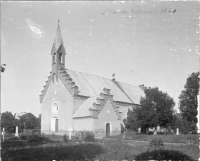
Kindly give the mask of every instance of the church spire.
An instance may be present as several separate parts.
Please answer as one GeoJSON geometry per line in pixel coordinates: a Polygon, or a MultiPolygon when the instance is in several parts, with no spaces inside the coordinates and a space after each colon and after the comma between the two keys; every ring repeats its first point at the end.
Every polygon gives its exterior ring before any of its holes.
{"type": "Polygon", "coordinates": [[[65,57],[66,53],[63,42],[60,26],[59,24],[60,20],[58,20],[58,25],[56,33],[54,40],[54,41],[51,52],[52,60],[52,75],[55,75],[56,76],[56,80],[58,80],[58,70],[61,68],[65,68],[65,57]]]}
{"type": "Polygon", "coordinates": [[[57,51],[61,45],[62,43],[63,45],[63,41],[61,31],[59,23],[60,21],[58,18],[58,25],[56,33],[54,40],[55,46],[57,51]]]}

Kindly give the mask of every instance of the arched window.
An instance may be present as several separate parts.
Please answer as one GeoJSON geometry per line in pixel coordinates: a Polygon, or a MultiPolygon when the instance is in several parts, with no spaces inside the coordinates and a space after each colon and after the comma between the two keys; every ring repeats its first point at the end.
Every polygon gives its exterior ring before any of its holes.
{"type": "Polygon", "coordinates": [[[55,102],[52,106],[52,113],[55,114],[58,112],[58,104],[56,103],[55,102]]]}
{"type": "Polygon", "coordinates": [[[53,56],[53,63],[57,62],[56,61],[56,53],[54,53],[53,56]]]}
{"type": "Polygon", "coordinates": [[[59,53],[59,63],[62,63],[62,53],[59,53]]]}

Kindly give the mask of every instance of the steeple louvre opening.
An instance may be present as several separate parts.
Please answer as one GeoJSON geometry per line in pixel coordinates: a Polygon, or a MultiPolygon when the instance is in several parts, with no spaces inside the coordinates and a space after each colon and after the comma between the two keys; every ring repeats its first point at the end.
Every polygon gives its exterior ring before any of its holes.
{"type": "Polygon", "coordinates": [[[54,53],[53,56],[53,60],[52,64],[56,63],[56,53],[54,53]]]}
{"type": "Polygon", "coordinates": [[[61,51],[59,54],[59,63],[63,63],[63,59],[61,51]]]}

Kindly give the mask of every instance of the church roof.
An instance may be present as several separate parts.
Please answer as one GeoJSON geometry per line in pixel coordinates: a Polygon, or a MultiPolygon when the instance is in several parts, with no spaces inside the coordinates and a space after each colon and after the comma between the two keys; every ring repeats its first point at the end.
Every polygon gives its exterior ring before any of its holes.
{"type": "Polygon", "coordinates": [[[65,70],[69,75],[78,87],[78,95],[81,95],[91,97],[98,97],[104,88],[109,89],[110,89],[110,94],[113,95],[113,99],[116,101],[134,104],[140,104],[140,99],[143,95],[144,97],[144,91],[138,86],[136,86],[124,83],[117,81],[112,80],[105,78],[84,73],[68,69],[65,69],[65,70]]]}
{"type": "Polygon", "coordinates": [[[73,115],[73,118],[82,117],[92,116],[91,115],[89,109],[92,108],[93,108],[93,103],[96,102],[97,97],[92,97],[90,98],[89,98],[85,101],[83,103],[73,115]]]}

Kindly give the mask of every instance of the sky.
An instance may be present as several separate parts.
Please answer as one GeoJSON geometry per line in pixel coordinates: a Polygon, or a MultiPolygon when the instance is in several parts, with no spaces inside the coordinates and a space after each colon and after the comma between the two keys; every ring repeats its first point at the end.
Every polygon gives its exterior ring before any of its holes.
{"type": "Polygon", "coordinates": [[[50,54],[59,20],[64,44],[67,54],[65,58],[66,68],[107,78],[112,79],[112,74],[115,73],[115,80],[134,85],[139,85],[143,84],[148,87],[158,87],[161,91],[166,92],[173,98],[176,104],[175,109],[178,109],[178,97],[183,89],[187,79],[190,74],[198,71],[199,67],[198,42],[199,32],[198,1],[175,1],[155,2],[113,1],[91,2],[87,2],[1,2],[1,63],[6,64],[6,68],[5,72],[1,74],[1,108],[2,112],[9,111],[13,113],[26,112],[30,112],[37,116],[41,113],[41,106],[39,100],[39,96],[51,71],[51,56],[50,54]]]}

